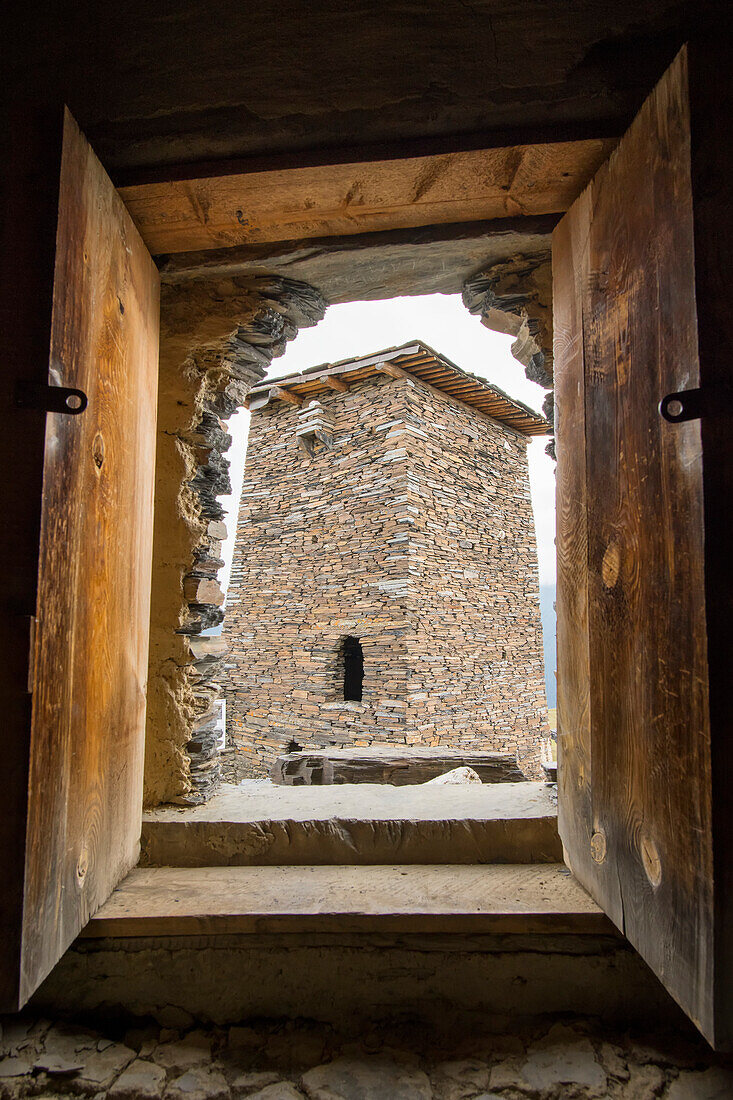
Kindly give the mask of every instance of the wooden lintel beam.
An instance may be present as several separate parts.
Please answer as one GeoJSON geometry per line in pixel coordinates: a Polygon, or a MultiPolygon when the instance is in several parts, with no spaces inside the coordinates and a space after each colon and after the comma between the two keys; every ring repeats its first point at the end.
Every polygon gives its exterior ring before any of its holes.
{"type": "Polygon", "coordinates": [[[273,386],[270,391],[270,398],[276,400],[281,400],[295,406],[301,407],[303,403],[302,399],[290,390],[285,387],[279,386],[273,386]]]}
{"type": "Polygon", "coordinates": [[[565,212],[616,144],[614,139],[592,138],[575,141],[558,141],[469,150],[438,156],[432,155],[330,165],[243,172],[123,186],[119,192],[149,250],[156,255],[289,240],[298,240],[445,224],[565,212]]]}

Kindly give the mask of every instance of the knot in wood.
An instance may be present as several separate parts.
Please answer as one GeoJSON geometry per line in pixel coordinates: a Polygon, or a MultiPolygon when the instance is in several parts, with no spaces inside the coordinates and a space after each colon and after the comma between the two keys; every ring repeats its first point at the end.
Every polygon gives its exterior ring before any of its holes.
{"type": "Polygon", "coordinates": [[[647,836],[642,836],[640,842],[640,851],[642,863],[647,878],[651,886],[656,889],[660,885],[662,877],[662,872],[661,859],[657,848],[653,840],[647,836]]]}
{"type": "Polygon", "coordinates": [[[92,453],[94,462],[97,470],[100,470],[103,464],[105,456],[105,446],[103,437],[101,432],[97,432],[93,440],[92,447],[92,453]]]}
{"type": "Polygon", "coordinates": [[[607,852],[607,844],[605,834],[599,830],[592,835],[590,845],[592,858],[598,865],[605,860],[607,852]]]}
{"type": "Polygon", "coordinates": [[[619,545],[616,541],[611,541],[608,545],[604,554],[602,563],[601,572],[602,579],[604,586],[608,589],[612,589],[616,585],[620,573],[621,559],[621,553],[619,545]]]}

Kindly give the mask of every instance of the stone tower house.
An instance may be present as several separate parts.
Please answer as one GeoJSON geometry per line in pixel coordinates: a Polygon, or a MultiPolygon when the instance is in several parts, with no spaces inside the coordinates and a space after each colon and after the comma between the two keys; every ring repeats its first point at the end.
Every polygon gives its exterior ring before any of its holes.
{"type": "Polygon", "coordinates": [[[526,449],[528,436],[548,431],[544,419],[418,343],[257,385],[248,394],[252,417],[225,624],[229,653],[227,705],[229,738],[237,749],[237,774],[266,775],[275,756],[291,747],[385,743],[456,746],[514,751],[527,775],[539,775],[541,739],[548,736],[536,552],[526,449]]]}

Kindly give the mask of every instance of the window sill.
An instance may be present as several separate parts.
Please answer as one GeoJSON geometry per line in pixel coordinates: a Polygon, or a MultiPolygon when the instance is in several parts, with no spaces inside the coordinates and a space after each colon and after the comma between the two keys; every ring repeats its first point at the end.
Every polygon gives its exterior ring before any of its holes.
{"type": "Polygon", "coordinates": [[[342,701],[331,702],[322,704],[320,709],[331,711],[347,711],[362,712],[369,709],[369,705],[363,702],[342,700],[342,701]]]}
{"type": "Polygon", "coordinates": [[[133,870],[91,920],[83,934],[84,938],[273,933],[373,933],[614,934],[616,929],[562,865],[523,865],[480,866],[320,866],[153,868],[133,870]]]}
{"type": "Polygon", "coordinates": [[[166,807],[143,815],[142,860],[95,915],[83,934],[90,938],[189,935],[290,933],[616,934],[612,924],[562,865],[553,789],[540,782],[475,784],[464,787],[430,786],[347,785],[299,787],[229,785],[206,805],[193,808],[166,807]]]}
{"type": "Polygon", "coordinates": [[[195,867],[216,865],[415,864],[545,863],[561,862],[562,850],[557,831],[556,791],[542,782],[441,785],[336,784],[323,786],[225,785],[206,805],[188,808],[163,807],[143,815],[141,865],[195,867]]]}

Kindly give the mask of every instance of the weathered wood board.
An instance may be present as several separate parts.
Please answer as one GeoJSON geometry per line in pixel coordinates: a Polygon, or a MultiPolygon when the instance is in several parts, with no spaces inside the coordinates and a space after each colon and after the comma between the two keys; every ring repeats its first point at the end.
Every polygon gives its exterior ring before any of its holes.
{"type": "Polygon", "coordinates": [[[404,785],[422,784],[455,768],[467,766],[473,769],[484,783],[503,782],[520,782],[526,778],[518,766],[513,754],[460,750],[391,746],[387,748],[344,749],[299,751],[285,754],[276,759],[269,775],[274,783],[288,785],[307,785],[357,783],[404,785]]]}
{"type": "Polygon", "coordinates": [[[558,226],[553,237],[553,290],[555,381],[556,480],[557,620],[558,808],[563,824],[561,836],[572,857],[571,864],[586,883],[592,876],[593,868],[588,829],[592,819],[590,754],[591,732],[589,711],[590,671],[588,624],[588,547],[587,524],[584,356],[581,311],[582,288],[588,283],[587,258],[584,252],[590,220],[591,188],[586,190],[558,226]],[[557,370],[558,354],[562,363],[562,371],[557,370]]]}
{"type": "Polygon", "coordinates": [[[158,344],[158,276],[151,259],[104,170],[67,111],[64,126],[48,378],[51,384],[81,388],[88,397],[88,409],[79,415],[47,414],[34,653],[30,679],[32,709],[19,1004],[26,1000],[112,889],[136,862],[140,835],[152,536],[158,344]]]}
{"type": "MultiPolygon", "coordinates": [[[[696,196],[692,171],[695,134],[691,134],[687,50],[683,50],[647,102],[615,151],[556,229],[553,242],[558,480],[558,706],[561,839],[574,872],[713,1045],[725,1045],[732,1038],[733,981],[723,967],[724,894],[714,871],[715,848],[730,849],[730,791],[716,807],[713,800],[713,743],[730,752],[730,720],[711,722],[712,666],[709,662],[711,593],[705,507],[709,484],[717,501],[731,465],[730,454],[711,467],[703,442],[708,420],[667,423],[658,405],[667,394],[705,386],[708,368],[698,349],[698,311],[704,319],[705,304],[696,293],[696,266],[705,268],[713,241],[695,234],[696,196]]],[[[723,225],[731,217],[720,205],[723,225]]]]}
{"type": "Polygon", "coordinates": [[[294,240],[440,224],[564,212],[616,143],[613,139],[600,138],[486,149],[387,160],[262,171],[121,186],[121,195],[149,250],[156,255],[226,247],[249,243],[294,240]]]}
{"type": "Polygon", "coordinates": [[[428,866],[251,867],[139,868],[132,871],[87,926],[87,937],[231,934],[277,932],[380,932],[610,933],[612,925],[588,895],[559,864],[472,867],[428,866]]]}

